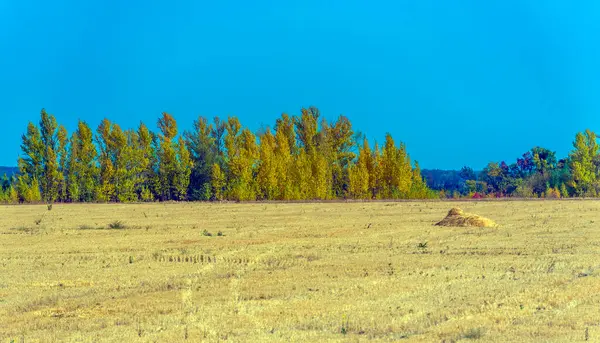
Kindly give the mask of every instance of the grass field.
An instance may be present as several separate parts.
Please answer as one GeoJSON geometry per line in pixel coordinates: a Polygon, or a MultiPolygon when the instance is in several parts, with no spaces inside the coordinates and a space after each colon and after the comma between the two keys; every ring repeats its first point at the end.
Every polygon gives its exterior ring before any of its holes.
{"type": "Polygon", "coordinates": [[[198,203],[117,205],[54,205],[50,212],[46,206],[0,206],[0,341],[5,342],[200,342],[325,342],[392,341],[425,342],[481,341],[490,342],[557,342],[600,341],[600,201],[491,201],[487,202],[312,203],[302,204],[202,204],[198,203]],[[432,226],[457,204],[466,211],[489,217],[501,225],[497,228],[452,228],[432,226]]]}

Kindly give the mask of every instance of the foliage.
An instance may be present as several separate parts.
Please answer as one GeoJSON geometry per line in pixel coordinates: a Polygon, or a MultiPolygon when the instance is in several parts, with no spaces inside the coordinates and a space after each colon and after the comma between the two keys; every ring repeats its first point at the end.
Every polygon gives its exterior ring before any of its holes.
{"type": "Polygon", "coordinates": [[[416,198],[429,198],[439,196],[430,190],[422,176],[418,163],[412,162],[403,143],[397,144],[389,133],[382,149],[372,149],[363,134],[355,132],[349,119],[342,115],[332,122],[328,122],[315,107],[303,108],[299,116],[280,115],[273,128],[261,129],[257,135],[242,125],[237,117],[230,116],[225,121],[216,116],[211,123],[203,116],[194,121],[193,129],[180,135],[175,117],[165,112],[157,120],[158,131],[154,134],[142,122],[136,130],[124,130],[116,123],[104,118],[94,132],[84,121],[79,121],[76,130],[69,136],[65,128],[57,123],[55,117],[42,110],[39,125],[30,122],[21,140],[22,155],[19,159],[19,176],[4,182],[0,194],[0,201],[49,202],[119,202],[185,200],[297,200],[353,198],[359,199],[416,198]]]}

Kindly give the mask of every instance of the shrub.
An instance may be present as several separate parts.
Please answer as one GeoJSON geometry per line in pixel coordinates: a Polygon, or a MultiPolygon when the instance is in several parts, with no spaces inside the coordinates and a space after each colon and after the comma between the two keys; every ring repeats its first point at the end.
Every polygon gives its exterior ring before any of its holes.
{"type": "Polygon", "coordinates": [[[109,229],[126,229],[127,227],[123,222],[119,221],[115,221],[111,223],[108,226],[109,229]]]}
{"type": "Polygon", "coordinates": [[[472,339],[476,340],[481,338],[483,336],[484,332],[485,331],[481,328],[473,328],[464,333],[462,337],[466,339],[472,339]]]}

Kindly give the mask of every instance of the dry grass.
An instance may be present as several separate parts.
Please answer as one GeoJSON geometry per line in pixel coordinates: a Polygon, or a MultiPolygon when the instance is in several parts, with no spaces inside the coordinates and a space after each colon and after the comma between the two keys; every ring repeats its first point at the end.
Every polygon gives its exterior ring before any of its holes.
{"type": "Polygon", "coordinates": [[[441,221],[434,225],[440,226],[455,227],[496,227],[498,226],[495,222],[490,219],[474,214],[469,213],[465,213],[462,209],[454,207],[450,210],[445,218],[441,221]]]}
{"type": "Polygon", "coordinates": [[[447,202],[300,204],[198,204],[66,205],[55,204],[51,212],[44,206],[0,206],[0,342],[182,342],[221,342],[336,342],[375,341],[444,342],[571,342],[600,340],[600,228],[597,223],[600,201],[534,201],[530,202],[470,202],[457,204],[467,211],[499,219],[502,229],[452,228],[431,226],[452,206],[447,202]],[[115,230],[99,229],[120,221],[124,228],[115,230]],[[38,226],[35,222],[46,212],[38,226]]]}

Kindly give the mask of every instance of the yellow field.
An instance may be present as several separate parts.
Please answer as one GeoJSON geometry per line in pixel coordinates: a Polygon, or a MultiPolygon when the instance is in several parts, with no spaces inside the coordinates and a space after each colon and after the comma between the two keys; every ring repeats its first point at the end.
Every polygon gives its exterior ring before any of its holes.
{"type": "Polygon", "coordinates": [[[0,342],[137,342],[224,341],[239,342],[414,341],[557,342],[600,341],[600,201],[494,201],[457,203],[443,202],[283,204],[217,204],[55,205],[50,212],[45,206],[0,206],[0,342]],[[497,221],[499,228],[449,228],[432,226],[455,205],[497,221]],[[107,230],[108,224],[119,220],[127,227],[107,230]]]}

